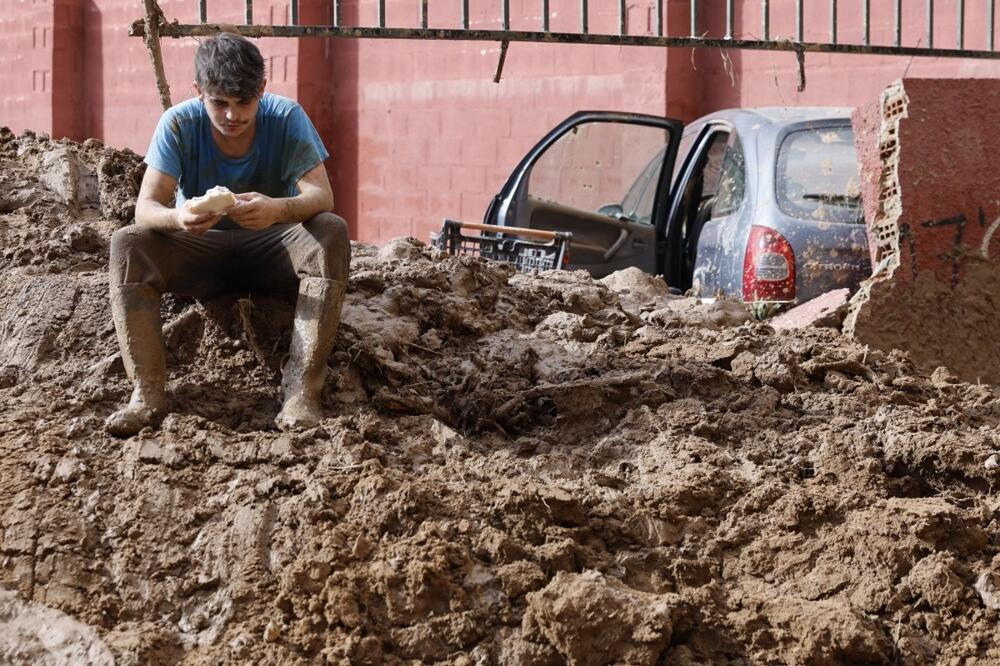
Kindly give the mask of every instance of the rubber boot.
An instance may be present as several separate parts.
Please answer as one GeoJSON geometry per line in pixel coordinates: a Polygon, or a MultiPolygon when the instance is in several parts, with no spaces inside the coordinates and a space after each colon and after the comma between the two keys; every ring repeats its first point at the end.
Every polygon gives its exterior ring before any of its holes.
{"type": "Polygon", "coordinates": [[[110,434],[121,437],[126,437],[136,434],[144,427],[157,424],[167,412],[169,407],[165,389],[166,379],[165,354],[160,313],[160,294],[147,284],[124,284],[111,289],[112,312],[125,369],[134,386],[129,403],[108,418],[105,425],[110,434]]]}
{"type": "Polygon", "coordinates": [[[328,358],[333,348],[346,289],[344,282],[319,278],[303,278],[299,285],[289,358],[282,369],[282,383],[283,405],[275,420],[277,426],[283,430],[309,428],[317,425],[322,417],[321,395],[326,377],[328,358]]]}

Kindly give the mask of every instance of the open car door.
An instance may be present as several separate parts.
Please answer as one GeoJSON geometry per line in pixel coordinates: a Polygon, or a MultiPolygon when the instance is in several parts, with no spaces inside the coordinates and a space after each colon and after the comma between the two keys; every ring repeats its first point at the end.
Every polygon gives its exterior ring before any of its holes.
{"type": "Polygon", "coordinates": [[[620,269],[634,266],[650,273],[655,272],[658,243],[657,221],[669,208],[670,180],[683,125],[679,121],[648,115],[612,112],[581,111],[574,114],[551,131],[524,157],[491,203],[484,220],[486,224],[572,232],[568,268],[588,270],[594,277],[602,277],[620,269]]]}

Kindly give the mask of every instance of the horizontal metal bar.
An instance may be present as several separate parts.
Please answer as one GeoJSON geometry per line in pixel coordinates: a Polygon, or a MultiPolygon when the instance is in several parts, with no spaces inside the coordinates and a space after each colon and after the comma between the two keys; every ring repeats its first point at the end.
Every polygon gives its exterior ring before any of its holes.
{"type": "MultiPolygon", "coordinates": [[[[885,45],[836,44],[781,41],[629,35],[487,30],[430,29],[314,26],[246,25],[222,24],[189,24],[167,23],[160,27],[160,37],[210,36],[222,32],[230,32],[251,38],[270,37],[316,37],[394,39],[427,39],[453,41],[530,42],[577,44],[600,44],[620,46],[655,46],[673,48],[710,48],[821,53],[862,54],[913,57],[938,57],[988,59],[1000,59],[1000,51],[962,50],[944,48],[900,47],[885,45]]],[[[139,37],[144,35],[144,23],[141,19],[130,24],[129,35],[139,37]]]]}

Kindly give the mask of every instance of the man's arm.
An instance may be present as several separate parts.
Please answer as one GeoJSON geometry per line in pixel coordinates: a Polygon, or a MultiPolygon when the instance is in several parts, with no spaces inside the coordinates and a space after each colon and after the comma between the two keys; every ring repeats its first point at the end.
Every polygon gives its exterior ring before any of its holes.
{"type": "Polygon", "coordinates": [[[291,222],[298,223],[306,221],[319,213],[330,211],[333,206],[333,196],[325,166],[321,163],[304,174],[296,184],[299,194],[288,198],[270,198],[255,192],[236,195],[240,202],[228,213],[231,219],[244,228],[258,230],[267,228],[278,222],[291,222]]]}
{"type": "Polygon", "coordinates": [[[193,214],[185,208],[170,208],[169,204],[176,191],[177,179],[152,167],[147,166],[136,202],[135,221],[138,226],[168,233],[179,231],[188,231],[196,234],[200,234],[212,227],[221,219],[221,214],[193,214]]]}

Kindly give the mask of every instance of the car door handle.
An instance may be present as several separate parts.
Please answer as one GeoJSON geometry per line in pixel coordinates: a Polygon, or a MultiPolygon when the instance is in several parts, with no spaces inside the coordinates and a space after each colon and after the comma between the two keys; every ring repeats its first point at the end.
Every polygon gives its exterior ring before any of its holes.
{"type": "Polygon", "coordinates": [[[610,248],[604,253],[603,257],[605,261],[610,260],[621,248],[625,243],[630,233],[628,229],[621,228],[619,236],[610,248]]]}

